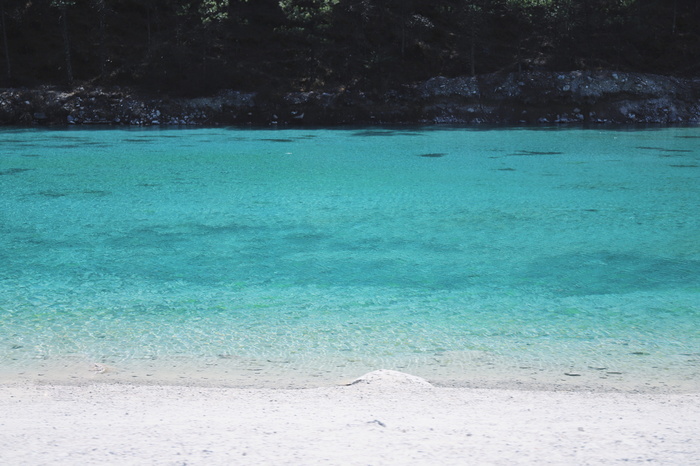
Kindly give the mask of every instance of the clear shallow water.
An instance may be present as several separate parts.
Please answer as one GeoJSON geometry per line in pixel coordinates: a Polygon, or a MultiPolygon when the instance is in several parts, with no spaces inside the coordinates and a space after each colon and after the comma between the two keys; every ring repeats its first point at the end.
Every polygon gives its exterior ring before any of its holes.
{"type": "Polygon", "coordinates": [[[212,129],[182,130],[0,130],[0,364],[6,378],[209,381],[240,385],[303,386],[340,382],[377,368],[400,369],[443,383],[466,385],[578,386],[629,389],[700,389],[700,127],[630,131],[566,129],[559,130],[430,128],[426,129],[268,130],[212,129]]]}

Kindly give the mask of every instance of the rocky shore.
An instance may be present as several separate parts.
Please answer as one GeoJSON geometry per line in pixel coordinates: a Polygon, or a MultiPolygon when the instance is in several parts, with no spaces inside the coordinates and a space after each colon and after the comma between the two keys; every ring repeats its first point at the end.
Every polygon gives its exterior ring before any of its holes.
{"type": "Polygon", "coordinates": [[[144,94],[127,87],[78,86],[68,89],[47,86],[35,89],[0,89],[0,125],[132,125],[141,126],[164,125],[303,125],[308,126],[406,124],[506,124],[510,125],[551,124],[695,124],[700,123],[700,78],[685,79],[656,75],[607,71],[576,71],[572,72],[529,72],[450,78],[436,77],[424,82],[382,92],[343,89],[321,92],[260,93],[224,90],[213,96],[196,98],[177,98],[144,94]]]}

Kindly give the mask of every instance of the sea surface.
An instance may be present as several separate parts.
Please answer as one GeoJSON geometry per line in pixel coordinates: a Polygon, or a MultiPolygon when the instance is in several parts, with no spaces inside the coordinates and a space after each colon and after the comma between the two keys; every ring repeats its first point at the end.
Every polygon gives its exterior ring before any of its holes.
{"type": "Polygon", "coordinates": [[[263,387],[305,387],[348,382],[366,372],[379,368],[401,370],[447,386],[504,387],[646,391],[700,391],[700,128],[509,129],[407,128],[283,129],[0,129],[0,381],[23,381],[171,383],[263,387]]]}

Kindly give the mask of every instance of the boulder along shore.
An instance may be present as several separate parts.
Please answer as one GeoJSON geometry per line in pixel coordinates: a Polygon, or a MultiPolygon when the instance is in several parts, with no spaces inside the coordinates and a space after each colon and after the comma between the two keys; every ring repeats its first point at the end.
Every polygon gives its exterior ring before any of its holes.
{"type": "Polygon", "coordinates": [[[539,124],[700,124],[700,78],[680,78],[648,74],[602,71],[542,72],[526,72],[450,78],[440,77],[382,92],[347,88],[324,91],[294,92],[246,92],[223,90],[210,97],[187,98],[148,94],[128,87],[79,85],[72,88],[45,86],[34,89],[0,89],[0,125],[28,126],[37,125],[133,125],[137,126],[182,125],[261,125],[310,126],[408,124],[524,125],[539,124]]]}

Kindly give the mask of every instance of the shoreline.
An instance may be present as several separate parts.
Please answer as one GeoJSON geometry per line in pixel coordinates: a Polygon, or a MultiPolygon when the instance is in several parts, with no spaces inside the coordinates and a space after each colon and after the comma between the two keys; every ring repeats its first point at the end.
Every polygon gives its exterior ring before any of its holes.
{"type": "Polygon", "coordinates": [[[345,385],[376,367],[409,373],[424,379],[436,387],[460,389],[573,392],[640,394],[700,394],[700,377],[693,366],[660,369],[649,365],[617,367],[550,365],[530,366],[518,365],[518,361],[491,359],[481,360],[473,359],[445,364],[434,363],[429,365],[424,361],[402,362],[359,361],[352,363],[345,360],[314,360],[302,365],[298,362],[235,359],[166,359],[144,361],[126,360],[117,361],[81,359],[56,359],[27,362],[16,361],[16,365],[0,367],[0,386],[39,385],[60,385],[81,387],[94,384],[105,385],[164,386],[198,388],[245,389],[312,389],[345,385]]]}
{"type": "Polygon", "coordinates": [[[0,461],[9,464],[227,464],[424,464],[431,463],[456,464],[471,460],[484,464],[609,464],[647,461],[670,464],[697,464],[700,452],[700,394],[661,394],[536,391],[435,387],[419,378],[393,371],[374,371],[350,385],[302,389],[254,389],[94,383],[78,386],[26,383],[10,386],[0,383],[0,461]]]}
{"type": "Polygon", "coordinates": [[[700,107],[696,104],[700,91],[700,79],[607,70],[563,72],[526,71],[446,78],[442,76],[384,91],[341,88],[309,91],[267,93],[224,88],[213,95],[194,97],[170,96],[122,86],[75,85],[70,87],[44,86],[29,89],[19,88],[0,89],[0,126],[57,126],[104,125],[134,127],[224,126],[297,127],[303,128],[354,125],[361,126],[454,124],[481,127],[491,125],[626,125],[630,124],[693,125],[700,123],[700,107]]]}

